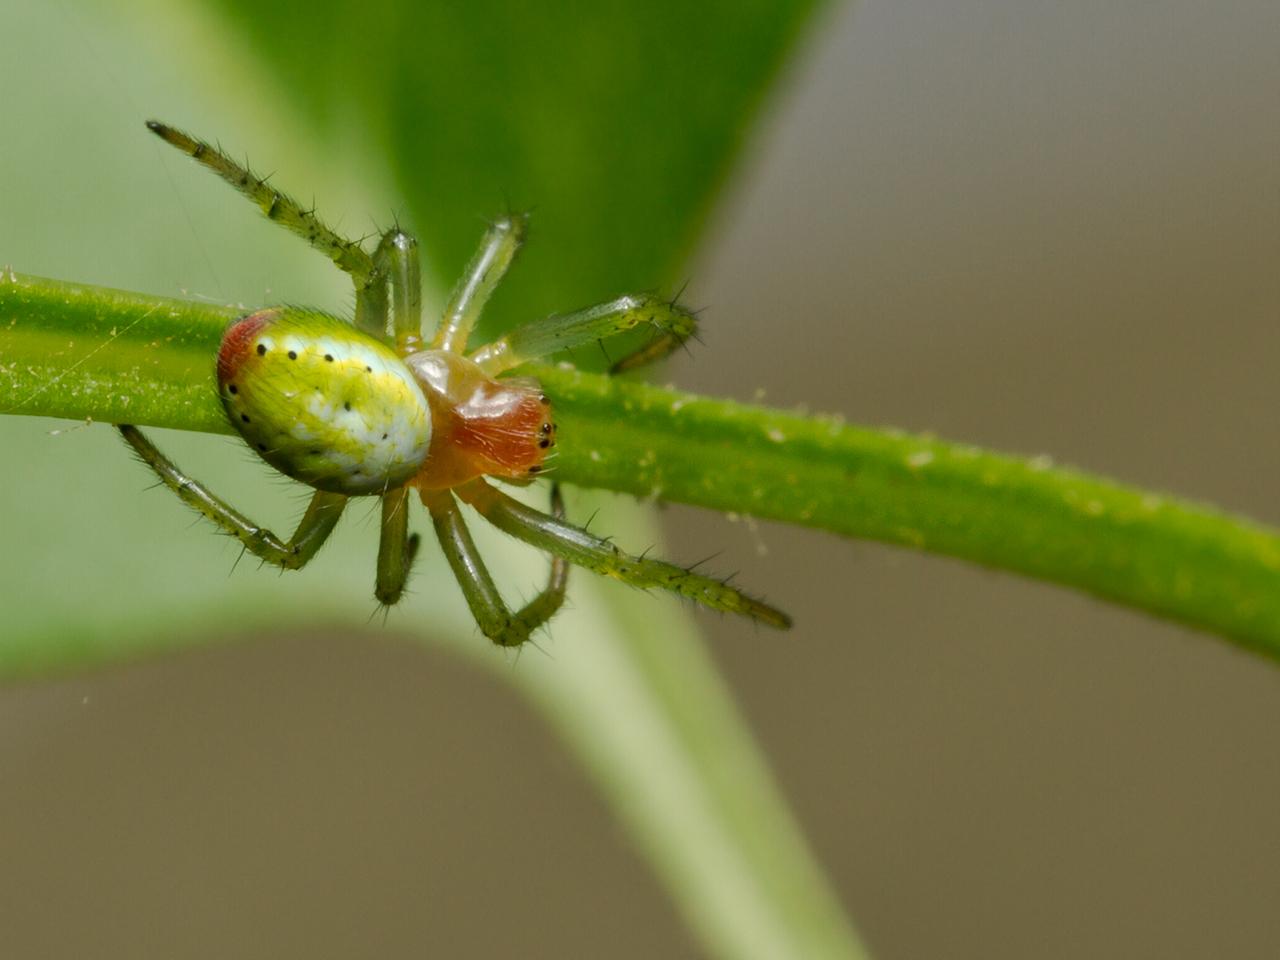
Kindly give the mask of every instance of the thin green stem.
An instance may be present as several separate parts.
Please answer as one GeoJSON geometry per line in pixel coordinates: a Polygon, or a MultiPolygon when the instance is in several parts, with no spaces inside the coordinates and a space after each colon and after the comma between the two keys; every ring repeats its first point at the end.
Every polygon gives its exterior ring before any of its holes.
{"type": "MultiPolygon", "coordinates": [[[[1274,659],[1280,659],[1280,533],[1213,509],[1054,466],[1044,458],[1017,458],[919,436],[848,426],[836,418],[804,417],[551,367],[532,368],[556,406],[561,438],[555,469],[559,480],[790,522],[945,554],[1051,581],[1216,633],[1274,659]]],[[[6,274],[0,278],[0,412],[84,419],[230,433],[213,390],[213,360],[221,331],[237,310],[6,274]]]]}

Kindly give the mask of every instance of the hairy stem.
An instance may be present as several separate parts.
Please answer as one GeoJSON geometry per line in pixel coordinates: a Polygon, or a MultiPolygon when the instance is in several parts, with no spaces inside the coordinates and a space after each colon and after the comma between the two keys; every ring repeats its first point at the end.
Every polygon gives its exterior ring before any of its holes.
{"type": "MultiPolygon", "coordinates": [[[[1022,459],[924,437],[850,426],[835,418],[808,417],[669,391],[561,368],[534,369],[556,406],[561,438],[555,469],[559,480],[779,520],[946,554],[1072,587],[1224,636],[1259,653],[1280,660],[1280,533],[1223,512],[1051,465],[1045,458],[1022,459]]],[[[224,324],[242,311],[4,273],[0,278],[0,412],[230,433],[213,389],[213,360],[224,324]]]]}

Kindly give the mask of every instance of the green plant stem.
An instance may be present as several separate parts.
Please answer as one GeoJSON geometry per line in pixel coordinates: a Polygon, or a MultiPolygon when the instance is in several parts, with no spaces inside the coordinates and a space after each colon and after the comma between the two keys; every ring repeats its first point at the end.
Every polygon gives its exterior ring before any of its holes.
{"type": "MultiPolygon", "coordinates": [[[[1015,458],[921,436],[850,426],[835,418],[806,417],[545,366],[534,369],[554,403],[560,425],[557,476],[566,482],[731,511],[942,553],[1072,587],[1224,636],[1272,659],[1280,659],[1280,533],[1216,510],[1053,466],[1046,458],[1015,458]]],[[[230,433],[212,387],[212,361],[224,325],[241,310],[7,274],[0,276],[0,412],[230,433]]]]}

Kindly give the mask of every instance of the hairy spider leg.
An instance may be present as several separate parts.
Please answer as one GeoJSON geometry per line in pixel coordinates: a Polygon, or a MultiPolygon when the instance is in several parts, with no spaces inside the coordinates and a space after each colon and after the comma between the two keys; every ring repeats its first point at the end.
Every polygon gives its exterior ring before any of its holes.
{"type": "Polygon", "coordinates": [[[317,491],[312,497],[306,511],[292,537],[285,542],[271,531],[256,524],[183,472],[167,458],[134,426],[121,424],[117,428],[142,461],[154,471],[163,483],[187,504],[215,523],[225,532],[237,538],[250,553],[283,569],[300,569],[316,554],[336,525],[349,499],[342,494],[317,491]]]}
{"type": "MultiPolygon", "coordinates": [[[[378,275],[389,279],[391,304],[391,332],[396,350],[402,357],[422,348],[422,312],[421,271],[417,239],[396,226],[383,234],[372,258],[378,275]]],[[[367,296],[372,300],[379,296],[383,298],[380,303],[371,303],[369,310],[371,315],[380,314],[385,328],[387,312],[385,285],[369,286],[367,296]]]]}
{"type": "Polygon", "coordinates": [[[671,591],[714,609],[744,615],[775,628],[786,629],[791,626],[791,618],[781,611],[749,596],[719,580],[697,574],[688,569],[667,562],[627,554],[609,542],[563,520],[528,507],[480,479],[456,488],[455,493],[491,523],[508,534],[539,549],[595,572],[644,589],[655,587],[671,591]]]}
{"type": "Polygon", "coordinates": [[[469,337],[485,306],[513,262],[527,234],[528,214],[520,213],[506,215],[491,224],[449,299],[440,324],[431,343],[431,348],[460,353],[464,351],[469,337]]]}
{"type": "Polygon", "coordinates": [[[563,315],[556,315],[523,325],[469,355],[488,376],[496,376],[530,361],[620,334],[645,324],[655,329],[657,334],[652,341],[613,365],[611,373],[621,372],[664,357],[696,333],[696,316],[674,301],[666,301],[651,295],[627,295],[605,303],[563,315]]]}
{"type": "MultiPolygon", "coordinates": [[[[564,603],[569,566],[562,557],[552,555],[548,585],[530,601],[514,613],[506,605],[473,541],[454,496],[448,490],[423,492],[422,499],[430,512],[439,542],[474,617],[484,635],[501,647],[518,647],[529,639],[533,631],[551,619],[564,603]]],[[[563,503],[558,485],[552,485],[552,514],[557,517],[563,516],[563,503]]]]}
{"type": "MultiPolygon", "coordinates": [[[[421,347],[422,308],[420,260],[416,238],[395,226],[382,235],[372,257],[375,272],[374,281],[365,287],[365,308],[368,319],[384,332],[388,330],[388,286],[390,298],[390,330],[397,353],[403,356],[421,347]]],[[[402,486],[382,492],[380,534],[376,568],[375,597],[384,606],[393,606],[401,599],[420,543],[418,534],[409,535],[408,528],[409,487],[402,486]]],[[[361,292],[359,280],[354,278],[358,300],[361,292]]]]}
{"type": "Polygon", "coordinates": [[[399,487],[381,494],[381,510],[380,535],[376,571],[375,596],[380,603],[386,606],[394,606],[403,594],[420,542],[418,534],[408,535],[409,487],[399,487]]]}
{"type": "Polygon", "coordinates": [[[147,122],[148,129],[222,178],[258,206],[267,218],[300,237],[352,277],[356,290],[355,326],[381,339],[386,338],[385,275],[378,270],[373,258],[356,242],[340,236],[316,216],[314,209],[305,208],[214,146],[166,124],[152,120],[147,122]]]}

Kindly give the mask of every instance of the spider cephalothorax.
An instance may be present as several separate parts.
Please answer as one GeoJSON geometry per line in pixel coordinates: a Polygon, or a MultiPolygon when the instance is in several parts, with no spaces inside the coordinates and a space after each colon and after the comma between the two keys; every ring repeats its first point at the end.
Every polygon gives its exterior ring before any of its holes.
{"type": "Polygon", "coordinates": [[[649,345],[614,367],[629,368],[663,356],[694,333],[694,316],[675,303],[635,295],[528,324],[468,354],[467,341],[481,311],[520,247],[527,222],[519,215],[493,223],[429,342],[423,339],[417,243],[399,228],[385,233],[373,254],[334,233],[315,216],[219,151],[161,123],[149,122],[152,131],[217,173],[258,204],[266,216],[301,236],[354,278],[356,290],[355,324],[309,309],[278,307],[256,311],[228,326],[216,362],[217,391],[233,426],[269,465],[317,491],[292,538],[286,541],[256,525],[176,468],[135,426],[120,425],[121,434],[164,483],[257,556],[288,570],[303,567],[323,544],[352,496],[377,495],[383,500],[375,595],[387,605],[400,599],[419,541],[408,533],[406,501],[414,489],[430,513],[442,549],[483,632],[500,645],[518,646],[560,609],[571,562],[639,586],[665,588],[716,609],[739,613],[776,627],[789,626],[787,615],[717,580],[666,562],[626,554],[608,542],[565,522],[558,489],[552,485],[552,514],[543,514],[511,498],[487,482],[485,477],[525,484],[540,474],[557,440],[551,405],[535,379],[506,375],[529,361],[647,324],[657,332],[649,345]],[[463,522],[457,500],[468,503],[500,529],[553,555],[548,586],[520,610],[507,609],[463,522]]]}

